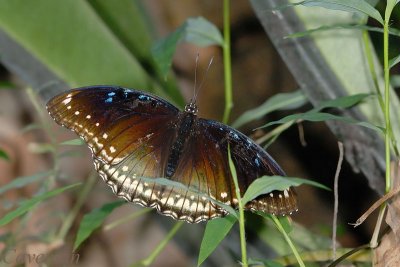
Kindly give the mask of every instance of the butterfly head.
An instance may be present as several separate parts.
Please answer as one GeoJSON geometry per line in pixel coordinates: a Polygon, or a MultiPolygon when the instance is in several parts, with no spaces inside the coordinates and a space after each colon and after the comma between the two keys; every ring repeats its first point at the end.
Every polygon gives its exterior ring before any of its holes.
{"type": "Polygon", "coordinates": [[[188,103],[185,107],[185,112],[192,113],[190,114],[197,115],[198,109],[198,108],[195,102],[194,101],[190,101],[190,103],[188,103]]]}

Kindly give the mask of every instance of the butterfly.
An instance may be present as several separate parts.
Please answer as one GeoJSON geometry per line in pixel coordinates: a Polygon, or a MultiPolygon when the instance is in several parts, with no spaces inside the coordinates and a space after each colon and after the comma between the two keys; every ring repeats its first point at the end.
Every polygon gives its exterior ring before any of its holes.
{"type": "MultiPolygon", "coordinates": [[[[137,90],[114,86],[105,86],[101,85],[73,89],[62,93],[49,100],[46,107],[52,118],[59,124],[75,132],[86,142],[92,153],[95,168],[102,178],[112,189],[117,196],[143,206],[155,208],[162,214],[191,223],[201,222],[226,215],[227,211],[212,200],[216,200],[237,209],[238,202],[228,160],[228,144],[230,148],[232,160],[236,168],[239,187],[242,196],[252,182],[263,175],[286,175],[269,154],[249,138],[235,129],[216,121],[197,117],[198,108],[194,102],[189,102],[183,112],[170,103],[154,95],[137,90]],[[187,187],[181,187],[160,184],[149,179],[163,177],[187,187]]],[[[245,209],[279,215],[288,215],[297,210],[296,192],[291,188],[281,191],[274,191],[260,196],[246,204],[245,209]]]]}

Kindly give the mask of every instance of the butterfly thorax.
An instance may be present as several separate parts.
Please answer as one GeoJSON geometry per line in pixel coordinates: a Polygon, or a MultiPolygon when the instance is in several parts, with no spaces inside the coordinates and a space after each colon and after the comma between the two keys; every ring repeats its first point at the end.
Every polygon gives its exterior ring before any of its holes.
{"type": "MultiPolygon", "coordinates": [[[[185,108],[185,110],[180,117],[176,125],[177,129],[176,135],[172,145],[170,149],[166,167],[165,172],[166,177],[172,177],[175,172],[183,151],[185,145],[189,139],[190,135],[193,130],[194,123],[197,117],[194,113],[187,111],[186,110],[187,105],[185,108]]],[[[197,106],[196,111],[197,113],[197,106]]]]}

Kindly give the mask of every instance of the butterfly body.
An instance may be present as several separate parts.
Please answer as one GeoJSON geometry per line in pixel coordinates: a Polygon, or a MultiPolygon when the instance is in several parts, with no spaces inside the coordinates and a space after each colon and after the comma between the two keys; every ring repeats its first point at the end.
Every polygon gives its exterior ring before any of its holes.
{"type": "MultiPolygon", "coordinates": [[[[237,130],[218,122],[197,117],[197,106],[193,103],[189,103],[182,112],[171,104],[156,96],[136,90],[112,86],[94,86],[74,89],[54,97],[47,103],[47,109],[56,122],[76,132],[88,145],[92,152],[95,168],[103,179],[112,189],[115,194],[129,201],[156,208],[159,212],[177,219],[194,223],[226,215],[226,211],[209,199],[216,200],[236,208],[237,204],[234,185],[228,163],[228,143],[230,147],[232,159],[236,166],[240,191],[242,195],[255,179],[264,175],[285,175],[281,168],[263,149],[237,130]],[[180,187],[161,185],[150,180],[161,177],[182,184],[191,190],[180,187]]],[[[297,209],[296,196],[292,188],[284,191],[276,191],[258,197],[245,205],[248,209],[280,215],[290,214],[297,209]]]]}

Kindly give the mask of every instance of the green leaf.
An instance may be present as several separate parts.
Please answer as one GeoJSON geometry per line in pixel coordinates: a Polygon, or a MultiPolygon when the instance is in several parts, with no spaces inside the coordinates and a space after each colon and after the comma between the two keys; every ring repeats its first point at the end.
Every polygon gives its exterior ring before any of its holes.
{"type": "MultiPolygon", "coordinates": [[[[17,1],[0,1],[0,28],[18,42],[36,58],[45,64],[47,68],[71,86],[76,87],[91,84],[117,84],[123,86],[131,86],[152,90],[149,78],[137,59],[116,36],[91,5],[86,1],[63,1],[43,0],[36,2],[16,0],[17,1]]],[[[142,36],[134,36],[138,39],[145,38],[142,36]]],[[[135,30],[131,28],[133,35],[135,30]]]]}
{"type": "Polygon", "coordinates": [[[317,6],[322,7],[328,9],[345,11],[350,12],[361,13],[365,14],[381,23],[383,26],[384,22],[378,10],[365,1],[361,0],[306,0],[298,3],[292,4],[293,5],[313,6],[317,6]]]}
{"type": "Polygon", "coordinates": [[[330,114],[331,113],[317,112],[326,108],[349,108],[359,103],[369,97],[373,94],[361,93],[348,96],[341,97],[331,100],[327,100],[320,103],[320,105],[305,113],[293,114],[285,117],[277,121],[270,122],[259,128],[264,128],[273,125],[279,124],[283,124],[296,121],[311,121],[316,122],[330,120],[335,120],[358,125],[375,130],[379,132],[385,131],[382,127],[376,126],[367,122],[362,122],[351,118],[330,114]]]}
{"type": "Polygon", "coordinates": [[[184,24],[176,30],[165,38],[155,44],[152,49],[152,52],[154,59],[158,66],[163,76],[166,77],[172,64],[172,60],[176,49],[177,44],[182,40],[184,33],[186,24],[184,24]]]}
{"type": "Polygon", "coordinates": [[[318,122],[330,120],[342,121],[343,122],[361,126],[380,132],[384,132],[384,128],[371,124],[367,122],[360,121],[347,117],[339,116],[328,113],[321,112],[317,112],[309,111],[309,112],[297,114],[293,114],[285,117],[277,121],[273,121],[268,123],[261,127],[260,128],[268,127],[272,125],[281,124],[286,123],[292,121],[299,121],[297,120],[307,121],[318,122]]]}
{"type": "Polygon", "coordinates": [[[48,153],[52,153],[55,151],[55,147],[53,144],[49,143],[30,143],[28,147],[29,150],[33,153],[39,154],[48,153]]]}
{"type": "Polygon", "coordinates": [[[19,177],[12,180],[12,181],[1,187],[0,188],[0,195],[12,189],[21,188],[27,185],[35,182],[38,181],[43,178],[47,177],[52,174],[52,171],[48,171],[48,172],[39,173],[34,175],[22,177],[19,177]]]}
{"type": "MultiPolygon", "coordinates": [[[[376,32],[383,33],[383,28],[376,27],[372,27],[364,24],[336,24],[332,25],[326,25],[311,29],[299,32],[285,36],[285,40],[287,38],[297,38],[307,36],[316,33],[331,30],[344,29],[353,30],[351,29],[363,30],[367,30],[371,32],[376,32]]],[[[390,28],[389,29],[389,34],[395,36],[400,36],[400,32],[398,29],[390,28]]]]}
{"type": "Polygon", "coordinates": [[[116,208],[127,202],[122,200],[117,201],[105,204],[101,207],[93,210],[89,213],[85,214],[80,224],[77,235],[74,245],[74,250],[76,250],[92,233],[94,231],[100,227],[103,223],[107,216],[116,208]]]}
{"type": "Polygon", "coordinates": [[[356,94],[348,96],[341,97],[334,99],[321,102],[319,106],[313,109],[313,110],[317,111],[321,110],[325,108],[349,108],[359,103],[368,97],[372,96],[372,94],[366,93],[359,93],[361,94],[356,94]]]}
{"type": "Polygon", "coordinates": [[[313,181],[294,177],[278,176],[262,176],[251,183],[244,195],[242,199],[243,205],[261,195],[269,193],[275,190],[282,191],[292,186],[298,186],[302,184],[306,184],[321,188],[321,189],[330,190],[330,189],[323,185],[313,181]]]}
{"type": "Polygon", "coordinates": [[[400,55],[399,55],[394,58],[392,58],[389,62],[389,68],[391,68],[398,64],[400,61],[400,55]]]}
{"type": "Polygon", "coordinates": [[[26,133],[30,131],[38,129],[42,129],[43,128],[40,124],[34,123],[32,123],[24,127],[21,131],[22,133],[26,133]]]}
{"type": "Polygon", "coordinates": [[[271,112],[277,110],[281,110],[294,109],[299,107],[303,105],[307,102],[307,99],[301,90],[297,90],[299,91],[289,93],[285,93],[277,94],[268,99],[268,100],[258,107],[247,111],[240,116],[232,125],[233,127],[237,128],[253,120],[259,119],[271,112]]]}
{"type": "Polygon", "coordinates": [[[176,49],[177,44],[182,41],[186,41],[200,46],[219,45],[223,45],[223,40],[222,36],[217,27],[202,17],[196,18],[190,18],[184,22],[181,26],[165,38],[155,44],[152,50],[153,56],[158,65],[161,72],[163,76],[166,76],[172,64],[172,59],[176,49]]]}
{"type": "Polygon", "coordinates": [[[42,194],[34,197],[28,200],[24,201],[20,203],[19,207],[12,211],[7,213],[4,217],[0,219],[0,226],[3,226],[7,224],[16,218],[24,214],[30,210],[31,209],[37,204],[47,199],[57,195],[65,191],[77,186],[81,184],[82,183],[78,183],[56,189],[42,194]]]}
{"type": "Polygon", "coordinates": [[[207,223],[205,231],[203,237],[200,249],[197,266],[200,266],[217,247],[219,244],[225,237],[229,232],[234,224],[238,219],[230,215],[225,217],[211,220],[207,223]]]}
{"type": "Polygon", "coordinates": [[[186,42],[190,42],[199,46],[205,46],[216,45],[223,46],[223,38],[218,28],[213,24],[201,16],[196,18],[189,18],[186,23],[185,32],[184,38],[186,42]]]}
{"type": "Polygon", "coordinates": [[[8,161],[10,160],[9,156],[8,155],[4,150],[0,149],[0,159],[4,159],[8,161]]]}
{"type": "Polygon", "coordinates": [[[85,142],[80,138],[75,138],[77,139],[73,139],[65,141],[60,143],[60,145],[71,145],[76,146],[85,145],[85,142]]]}

